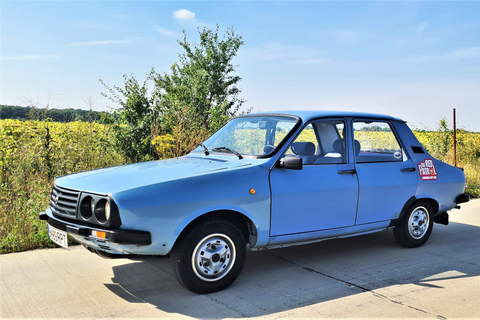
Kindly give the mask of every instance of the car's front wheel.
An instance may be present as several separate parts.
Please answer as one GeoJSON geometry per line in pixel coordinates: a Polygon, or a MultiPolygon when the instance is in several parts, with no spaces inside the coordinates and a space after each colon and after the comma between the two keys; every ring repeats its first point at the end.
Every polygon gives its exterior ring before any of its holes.
{"type": "Polygon", "coordinates": [[[417,201],[408,208],[401,222],[393,229],[394,235],[398,243],[406,247],[412,248],[421,246],[428,240],[433,228],[433,210],[431,205],[426,201],[417,201]]]}
{"type": "Polygon", "coordinates": [[[218,291],[226,288],[232,284],[240,274],[244,264],[246,253],[246,242],[241,231],[233,224],[227,221],[219,220],[212,220],[200,224],[189,230],[187,234],[183,235],[173,249],[171,256],[172,266],[175,274],[180,283],[186,288],[195,293],[208,293],[218,291]]]}

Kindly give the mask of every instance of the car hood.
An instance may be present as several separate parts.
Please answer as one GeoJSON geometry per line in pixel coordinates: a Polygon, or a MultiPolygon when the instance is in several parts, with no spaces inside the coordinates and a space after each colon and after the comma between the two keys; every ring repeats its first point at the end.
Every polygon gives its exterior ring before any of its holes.
{"type": "Polygon", "coordinates": [[[252,162],[247,159],[240,160],[232,157],[223,157],[215,158],[210,156],[208,157],[185,156],[179,158],[138,163],[107,168],[83,172],[60,177],[55,180],[55,184],[61,187],[71,189],[103,194],[112,194],[123,191],[136,188],[184,178],[244,167],[251,166],[252,162]]]}

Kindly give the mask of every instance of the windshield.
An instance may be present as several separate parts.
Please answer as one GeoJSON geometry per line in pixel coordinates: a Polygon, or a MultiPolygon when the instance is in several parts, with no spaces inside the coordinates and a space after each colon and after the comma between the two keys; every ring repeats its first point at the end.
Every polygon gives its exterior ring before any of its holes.
{"type": "MultiPolygon", "coordinates": [[[[269,156],[284,139],[292,129],[298,121],[296,118],[279,116],[247,116],[233,119],[202,144],[211,151],[218,152],[238,153],[243,156],[269,156]]],[[[194,150],[204,152],[203,146],[194,150]]]]}

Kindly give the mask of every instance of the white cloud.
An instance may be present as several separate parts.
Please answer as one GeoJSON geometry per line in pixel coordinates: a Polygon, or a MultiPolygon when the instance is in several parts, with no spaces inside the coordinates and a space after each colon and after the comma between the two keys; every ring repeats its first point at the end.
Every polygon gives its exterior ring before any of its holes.
{"type": "Polygon", "coordinates": [[[334,35],[337,40],[344,43],[357,43],[363,39],[363,35],[359,32],[355,30],[349,29],[341,29],[333,32],[334,35]]]}
{"type": "Polygon", "coordinates": [[[332,62],[332,60],[330,59],[300,59],[302,60],[298,60],[292,61],[296,64],[327,64],[332,62]]]}
{"type": "Polygon", "coordinates": [[[159,33],[166,36],[172,36],[176,35],[174,33],[170,31],[165,29],[158,26],[154,26],[154,29],[159,33]]]}
{"type": "Polygon", "coordinates": [[[194,20],[195,18],[195,13],[185,9],[182,9],[178,10],[173,13],[173,17],[174,19],[183,20],[194,20]]]}
{"type": "Polygon", "coordinates": [[[317,51],[314,50],[307,47],[301,46],[287,45],[279,43],[263,43],[260,47],[248,51],[247,54],[256,60],[284,63],[303,64],[323,64],[330,63],[332,59],[319,58],[317,51]]]}
{"type": "Polygon", "coordinates": [[[70,46],[99,46],[103,45],[122,44],[127,44],[138,38],[128,38],[130,39],[116,40],[108,40],[94,41],[84,42],[72,43],[68,45],[70,46]]]}
{"type": "Polygon", "coordinates": [[[284,60],[297,60],[308,59],[313,57],[315,53],[314,51],[305,47],[288,45],[283,44],[279,43],[262,43],[259,48],[252,50],[252,55],[261,60],[273,61],[284,60]]]}
{"type": "Polygon", "coordinates": [[[417,28],[416,32],[418,33],[422,33],[427,27],[428,25],[427,23],[423,23],[417,28]]]}
{"type": "Polygon", "coordinates": [[[32,55],[28,55],[8,56],[4,56],[0,57],[0,60],[10,61],[19,60],[30,60],[49,59],[54,59],[60,57],[56,55],[39,55],[33,54],[32,55]]]}
{"type": "Polygon", "coordinates": [[[454,60],[476,59],[480,59],[480,46],[477,46],[473,47],[469,47],[460,49],[449,53],[444,55],[444,58],[454,60]]]}
{"type": "Polygon", "coordinates": [[[84,20],[74,20],[69,22],[69,24],[73,27],[79,29],[88,29],[93,30],[104,29],[108,28],[107,26],[101,23],[96,22],[92,21],[84,20]]]}

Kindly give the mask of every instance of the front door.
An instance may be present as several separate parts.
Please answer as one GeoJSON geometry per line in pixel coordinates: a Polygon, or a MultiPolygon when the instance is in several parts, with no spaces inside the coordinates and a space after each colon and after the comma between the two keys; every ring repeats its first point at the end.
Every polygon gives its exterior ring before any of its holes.
{"type": "Polygon", "coordinates": [[[341,120],[323,120],[313,122],[307,125],[302,132],[289,147],[285,156],[298,157],[302,158],[304,165],[302,170],[296,170],[280,168],[274,168],[271,172],[270,178],[272,198],[271,209],[271,236],[277,236],[353,226],[355,222],[358,196],[358,183],[357,176],[352,173],[355,165],[347,163],[348,153],[346,149],[345,130],[345,122],[341,120]]]}

